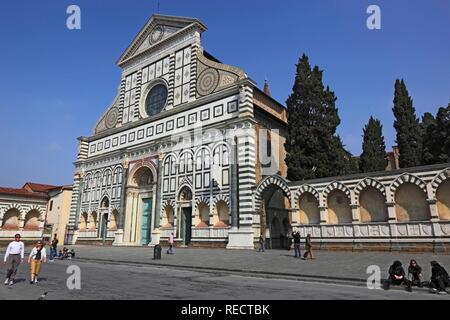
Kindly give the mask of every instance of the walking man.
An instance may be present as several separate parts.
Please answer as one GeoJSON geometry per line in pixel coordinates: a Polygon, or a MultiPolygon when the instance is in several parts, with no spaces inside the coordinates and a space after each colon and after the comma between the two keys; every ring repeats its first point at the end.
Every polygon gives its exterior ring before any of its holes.
{"type": "Polygon", "coordinates": [[[262,234],[261,232],[259,239],[259,252],[265,252],[265,242],[262,234]]]}
{"type": "Polygon", "coordinates": [[[169,245],[169,249],[167,250],[167,254],[173,254],[173,250],[174,238],[174,233],[172,232],[169,237],[169,241],[168,239],[169,245]]]}
{"type": "Polygon", "coordinates": [[[15,277],[19,266],[23,262],[24,258],[24,244],[21,240],[20,234],[15,234],[15,240],[10,243],[7,248],[4,258],[4,262],[6,265],[7,272],[6,277],[4,284],[7,285],[9,284],[10,286],[14,284],[15,277]]]}
{"type": "Polygon", "coordinates": [[[299,231],[294,231],[292,234],[292,235],[294,239],[294,243],[295,257],[300,257],[301,259],[301,254],[300,247],[301,239],[299,231]]]}
{"type": "Polygon", "coordinates": [[[52,262],[54,261],[54,257],[58,256],[57,255],[57,248],[58,242],[59,242],[57,238],[57,234],[55,232],[54,237],[55,238],[51,241],[50,252],[50,256],[49,261],[52,262]]]}
{"type": "Polygon", "coordinates": [[[311,236],[312,235],[308,234],[305,241],[305,252],[303,258],[306,260],[308,256],[309,255],[311,259],[315,259],[313,253],[312,249],[311,236]]]}

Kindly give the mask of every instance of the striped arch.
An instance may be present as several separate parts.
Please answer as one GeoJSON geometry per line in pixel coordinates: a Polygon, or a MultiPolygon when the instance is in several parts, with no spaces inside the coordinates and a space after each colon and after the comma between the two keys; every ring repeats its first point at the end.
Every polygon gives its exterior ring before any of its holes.
{"type": "Polygon", "coordinates": [[[261,181],[260,182],[256,190],[254,203],[255,211],[258,212],[261,208],[263,197],[264,192],[271,186],[276,186],[281,189],[284,193],[286,197],[288,197],[289,201],[292,202],[291,192],[286,182],[282,177],[277,175],[273,175],[265,178],[261,181]]]}
{"type": "Polygon", "coordinates": [[[364,189],[368,187],[372,187],[380,191],[385,198],[386,198],[386,188],[378,181],[372,178],[368,177],[360,181],[357,185],[354,190],[355,199],[354,199],[356,204],[359,204],[359,198],[361,193],[364,189]]]}
{"type": "Polygon", "coordinates": [[[342,183],[338,181],[334,181],[327,185],[327,186],[322,192],[323,197],[323,201],[322,206],[326,207],[328,196],[331,192],[335,190],[339,190],[346,194],[351,203],[351,193],[349,188],[342,183]]]}
{"type": "Polygon", "coordinates": [[[441,184],[445,182],[446,180],[450,178],[450,168],[446,168],[438,174],[436,176],[432,181],[431,183],[432,191],[432,195],[434,199],[436,198],[436,194],[437,190],[441,184]]]}
{"type": "Polygon", "coordinates": [[[154,163],[151,161],[144,161],[134,166],[134,167],[129,174],[128,179],[128,185],[132,184],[133,178],[137,171],[144,167],[148,168],[151,172],[152,174],[152,178],[153,182],[156,182],[157,176],[157,170],[154,163]]]}
{"type": "Polygon", "coordinates": [[[303,194],[307,192],[312,194],[317,200],[320,204],[320,195],[318,191],[313,187],[307,184],[303,184],[305,185],[301,185],[296,192],[294,198],[295,206],[298,207],[298,202],[300,198],[303,194]]]}
{"type": "Polygon", "coordinates": [[[168,199],[164,201],[163,202],[161,208],[161,216],[169,205],[170,206],[175,209],[175,205],[176,205],[174,200],[172,199],[168,199]]]}
{"type": "Polygon", "coordinates": [[[402,184],[407,183],[415,184],[416,185],[427,195],[427,187],[425,182],[420,178],[414,175],[408,173],[404,173],[395,179],[393,183],[390,186],[392,201],[394,201],[396,191],[402,184]]]}
{"type": "Polygon", "coordinates": [[[16,203],[8,203],[4,208],[2,212],[0,212],[0,217],[3,219],[4,214],[9,211],[9,210],[14,209],[18,210],[20,215],[19,215],[22,220],[23,211],[25,210],[23,210],[21,205],[16,203]]]}
{"type": "Polygon", "coordinates": [[[217,207],[216,206],[219,201],[224,201],[228,206],[230,209],[230,202],[229,197],[223,194],[220,194],[216,196],[213,201],[213,207],[217,207]]]}
{"type": "Polygon", "coordinates": [[[210,202],[209,198],[205,197],[197,197],[195,200],[195,205],[194,210],[196,210],[198,206],[202,203],[204,203],[208,206],[210,206],[210,202]]]}

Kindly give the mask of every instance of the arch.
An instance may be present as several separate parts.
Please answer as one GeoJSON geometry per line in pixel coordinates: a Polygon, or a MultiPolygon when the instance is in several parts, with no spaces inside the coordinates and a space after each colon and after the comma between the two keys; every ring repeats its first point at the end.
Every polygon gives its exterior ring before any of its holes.
{"type": "Polygon", "coordinates": [[[154,183],[154,179],[156,176],[154,172],[154,168],[151,166],[144,164],[133,169],[130,175],[130,177],[128,183],[129,186],[142,187],[146,187],[150,186],[154,183]]]}
{"type": "Polygon", "coordinates": [[[112,170],[110,168],[106,168],[103,172],[103,177],[102,186],[105,187],[110,186],[112,183],[112,170]]]}
{"type": "Polygon", "coordinates": [[[224,200],[219,200],[215,202],[214,209],[214,227],[227,227],[229,224],[229,204],[224,200]]]}
{"type": "Polygon", "coordinates": [[[412,182],[404,182],[399,185],[395,190],[394,198],[396,215],[399,222],[418,221],[428,221],[431,215],[430,214],[429,205],[427,201],[426,194],[427,196],[426,190],[422,188],[421,184],[414,183],[414,179],[412,182]]]}
{"type": "Polygon", "coordinates": [[[334,188],[331,192],[327,193],[327,199],[326,197],[327,205],[327,220],[329,224],[335,224],[352,223],[352,213],[350,205],[350,198],[348,194],[344,192],[341,188],[334,188]]]}
{"type": "Polygon", "coordinates": [[[298,223],[303,224],[319,224],[320,222],[319,198],[319,194],[314,194],[309,191],[302,191],[301,193],[297,193],[300,195],[297,200],[296,208],[299,208],[296,214],[297,218],[294,220],[298,223]]]}
{"type": "Polygon", "coordinates": [[[351,193],[349,188],[342,183],[338,181],[334,181],[327,185],[327,186],[322,192],[323,200],[325,203],[323,203],[323,207],[327,203],[329,194],[334,191],[337,190],[341,191],[342,192],[348,197],[349,201],[351,201],[351,193]]]}
{"type": "Polygon", "coordinates": [[[82,212],[80,216],[80,223],[79,227],[80,231],[84,231],[88,230],[88,216],[87,212],[82,212]]]}
{"type": "Polygon", "coordinates": [[[140,171],[145,171],[146,169],[150,170],[152,184],[154,181],[155,177],[157,177],[157,171],[155,165],[150,161],[146,161],[138,165],[137,165],[130,171],[128,181],[128,185],[133,185],[133,182],[135,182],[135,178],[139,175],[140,171]]]}
{"type": "Polygon", "coordinates": [[[426,183],[420,178],[414,175],[408,173],[404,173],[395,179],[393,183],[391,184],[390,189],[391,192],[393,197],[395,197],[395,194],[398,188],[402,185],[406,183],[408,183],[413,184],[417,186],[426,194],[427,194],[427,190],[426,183]]]}
{"type": "Polygon", "coordinates": [[[205,228],[209,226],[209,219],[210,209],[208,204],[204,202],[201,202],[196,206],[195,211],[195,226],[199,228],[205,228]]]}
{"type": "Polygon", "coordinates": [[[255,203],[254,208],[255,206],[255,211],[260,211],[264,192],[269,188],[272,186],[276,186],[282,190],[285,195],[289,200],[290,201],[292,200],[291,196],[291,192],[286,182],[281,176],[275,175],[274,176],[270,176],[265,178],[261,180],[256,189],[255,196],[255,203]]]}
{"type": "Polygon", "coordinates": [[[17,208],[13,207],[9,209],[7,209],[7,210],[3,216],[3,218],[2,229],[7,230],[19,230],[20,224],[19,226],[20,216],[20,212],[17,208]]]}
{"type": "Polygon", "coordinates": [[[208,206],[210,205],[210,201],[208,197],[197,197],[195,203],[195,207],[196,209],[198,205],[202,203],[204,203],[208,206]]]}
{"type": "Polygon", "coordinates": [[[447,181],[449,179],[450,175],[450,168],[446,168],[436,175],[434,179],[432,180],[431,185],[434,198],[436,198],[436,193],[440,185],[447,181]]]}
{"type": "Polygon", "coordinates": [[[96,211],[92,211],[89,216],[88,225],[88,230],[91,231],[95,231],[97,228],[97,221],[98,215],[96,211]]]}
{"type": "Polygon", "coordinates": [[[360,207],[359,208],[360,220],[362,223],[379,222],[388,222],[388,214],[386,202],[386,194],[381,191],[376,187],[371,185],[367,185],[360,191],[359,191],[357,196],[360,207]]]}
{"type": "Polygon", "coordinates": [[[441,182],[438,187],[435,193],[437,195],[435,195],[437,202],[436,202],[438,214],[440,219],[443,220],[450,220],[450,179],[446,179],[441,182]]]}
{"type": "Polygon", "coordinates": [[[170,228],[174,227],[174,205],[168,204],[166,204],[163,208],[162,214],[161,217],[161,226],[164,228],[170,228]]]}
{"type": "MultiPolygon", "coordinates": [[[[205,154],[207,154],[209,158],[209,166],[207,167],[211,167],[212,163],[212,153],[213,155],[211,148],[208,148],[210,147],[204,145],[198,148],[197,149],[193,155],[193,159],[195,160],[195,166],[197,169],[197,158],[201,156],[201,152],[204,150],[205,150],[205,154]]],[[[202,156],[202,167],[201,165],[202,168],[206,167],[203,165],[206,164],[206,160],[205,158],[204,160],[202,156]]],[[[185,150],[184,154],[186,152],[185,150]]]]}
{"type": "Polygon", "coordinates": [[[105,209],[109,208],[110,204],[110,200],[108,196],[109,195],[104,195],[103,194],[102,199],[100,203],[100,207],[101,209],[105,209]]]}
{"type": "Polygon", "coordinates": [[[38,231],[40,228],[40,213],[38,210],[34,209],[32,210],[30,210],[26,215],[24,221],[24,230],[29,231],[38,231]]]}
{"type": "Polygon", "coordinates": [[[119,213],[117,209],[113,209],[110,215],[110,217],[108,223],[108,230],[115,231],[118,229],[119,213]]]}
{"type": "Polygon", "coordinates": [[[294,197],[295,205],[297,207],[299,206],[299,202],[298,202],[300,198],[304,193],[308,193],[314,196],[319,203],[320,201],[320,195],[318,191],[313,187],[307,184],[302,184],[297,190],[294,197]]]}
{"type": "Polygon", "coordinates": [[[230,201],[228,196],[223,194],[220,194],[215,197],[214,198],[213,202],[213,206],[216,206],[218,201],[224,201],[228,206],[229,208],[230,206],[230,201]]]}
{"type": "Polygon", "coordinates": [[[368,177],[362,180],[358,183],[354,189],[355,201],[356,204],[359,204],[359,200],[361,192],[366,188],[368,187],[372,187],[376,189],[386,198],[386,189],[383,184],[382,184],[378,181],[372,178],[368,177]]]}
{"type": "Polygon", "coordinates": [[[221,166],[225,166],[229,165],[230,161],[230,148],[227,143],[223,142],[221,142],[216,143],[212,149],[212,164],[216,166],[220,165],[221,166]],[[219,153],[219,157],[217,160],[216,155],[218,153],[219,153]],[[220,151],[222,151],[221,155],[220,151]]]}
{"type": "Polygon", "coordinates": [[[191,186],[187,184],[184,184],[180,186],[177,193],[177,200],[180,201],[191,201],[193,196],[192,189],[192,187],[191,186]]]}
{"type": "Polygon", "coordinates": [[[16,209],[19,213],[19,217],[23,217],[22,216],[23,209],[22,206],[16,203],[9,203],[4,207],[2,211],[0,211],[0,217],[3,218],[3,216],[10,210],[16,209]]]}

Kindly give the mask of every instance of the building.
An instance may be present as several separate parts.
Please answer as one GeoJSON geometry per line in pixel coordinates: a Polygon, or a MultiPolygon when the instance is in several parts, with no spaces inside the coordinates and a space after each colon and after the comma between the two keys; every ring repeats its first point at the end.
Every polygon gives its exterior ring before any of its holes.
{"type": "Polygon", "coordinates": [[[154,15],[145,25],[116,63],[123,70],[118,95],[97,122],[92,136],[79,138],[79,152],[75,164],[76,168],[70,218],[70,241],[74,243],[112,243],[116,245],[144,245],[160,243],[174,233],[176,244],[196,246],[219,246],[231,248],[253,248],[254,235],[259,229],[254,220],[253,203],[253,189],[264,174],[286,174],[283,150],[272,150],[266,141],[275,141],[283,146],[286,121],[286,109],[271,97],[267,82],[264,91],[257,88],[255,83],[242,69],[221,63],[202,47],[201,35],[207,28],[199,19],[154,15]],[[258,144],[262,145],[268,157],[260,157],[258,144]]]}
{"type": "Polygon", "coordinates": [[[325,249],[351,249],[442,251],[448,250],[450,237],[450,164],[403,169],[398,169],[398,149],[390,155],[387,171],[294,182],[286,180],[285,152],[286,108],[271,97],[268,82],[261,91],[243,70],[221,63],[203,48],[201,38],[207,27],[195,18],[153,15],[117,61],[122,73],[119,90],[116,97],[97,122],[91,136],[79,138],[79,152],[76,160],[72,200],[66,240],[71,243],[105,243],[117,245],[152,245],[167,241],[170,234],[174,233],[177,245],[224,247],[235,249],[252,249],[262,233],[271,248],[284,248],[292,230],[299,229],[302,235],[311,234],[316,246],[325,249]]]}
{"type": "Polygon", "coordinates": [[[68,220],[72,190],[72,186],[56,186],[33,183],[27,183],[21,188],[8,188],[0,187],[0,243],[5,243],[11,241],[16,233],[20,233],[24,241],[34,241],[51,237],[52,234],[57,233],[60,239],[64,239],[66,225],[68,220]]]}

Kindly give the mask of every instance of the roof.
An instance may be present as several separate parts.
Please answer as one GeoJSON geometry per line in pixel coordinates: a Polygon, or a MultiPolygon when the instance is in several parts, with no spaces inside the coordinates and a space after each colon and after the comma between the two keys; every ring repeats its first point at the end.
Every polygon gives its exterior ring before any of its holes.
{"type": "Polygon", "coordinates": [[[36,192],[47,192],[50,190],[58,188],[61,188],[61,186],[57,186],[51,185],[41,184],[29,182],[28,182],[21,188],[24,189],[28,189],[29,191],[36,192]]]}
{"type": "Polygon", "coordinates": [[[19,196],[32,197],[45,199],[49,198],[47,194],[42,192],[33,192],[29,191],[26,189],[8,188],[0,187],[0,194],[12,195],[19,196]]]}

